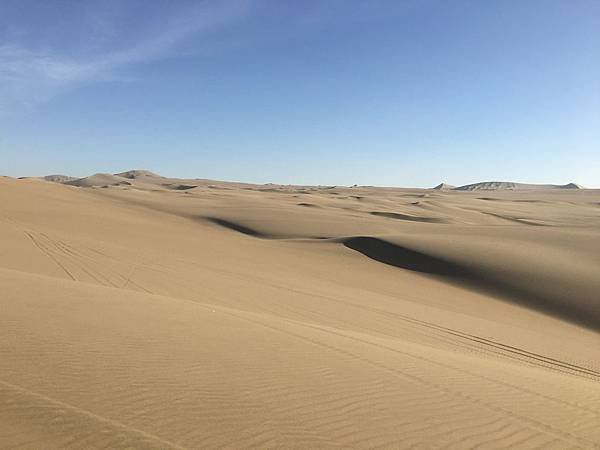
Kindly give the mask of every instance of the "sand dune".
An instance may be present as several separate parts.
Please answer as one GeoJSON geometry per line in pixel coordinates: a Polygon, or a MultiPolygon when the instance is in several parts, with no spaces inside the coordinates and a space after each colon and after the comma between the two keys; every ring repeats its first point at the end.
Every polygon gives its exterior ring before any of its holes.
{"type": "Polygon", "coordinates": [[[466,191],[359,187],[256,185],[206,180],[164,178],[147,171],[129,171],[114,175],[100,174],[62,184],[35,179],[0,178],[0,405],[0,448],[411,448],[599,448],[600,442],[600,190],[577,189],[466,191]]]}

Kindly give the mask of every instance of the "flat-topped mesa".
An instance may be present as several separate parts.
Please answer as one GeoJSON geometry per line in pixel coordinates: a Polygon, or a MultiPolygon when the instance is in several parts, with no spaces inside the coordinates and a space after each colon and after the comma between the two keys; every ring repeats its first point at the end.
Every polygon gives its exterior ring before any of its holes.
{"type": "Polygon", "coordinates": [[[449,190],[456,189],[456,187],[455,186],[444,183],[441,183],[431,189],[438,190],[449,190]]]}
{"type": "Polygon", "coordinates": [[[489,181],[487,182],[482,182],[470,184],[454,188],[454,190],[461,191],[495,190],[536,190],[559,189],[582,189],[582,187],[574,183],[564,184],[566,185],[544,184],[533,184],[496,181],[489,181]]]}
{"type": "Polygon", "coordinates": [[[148,170],[144,170],[136,169],[114,174],[116,176],[122,177],[123,178],[134,179],[146,177],[163,178],[163,177],[148,170]]]}

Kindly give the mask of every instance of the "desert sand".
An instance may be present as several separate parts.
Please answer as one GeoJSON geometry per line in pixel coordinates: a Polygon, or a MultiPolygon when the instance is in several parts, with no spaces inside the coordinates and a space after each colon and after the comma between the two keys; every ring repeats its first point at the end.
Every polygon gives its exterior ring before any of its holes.
{"type": "Polygon", "coordinates": [[[47,180],[0,177],[0,448],[457,448],[600,448],[600,190],[555,186],[488,185],[477,189],[456,190],[444,183],[440,189],[264,185],[164,178],[144,170],[75,179],[56,175],[47,180]]]}

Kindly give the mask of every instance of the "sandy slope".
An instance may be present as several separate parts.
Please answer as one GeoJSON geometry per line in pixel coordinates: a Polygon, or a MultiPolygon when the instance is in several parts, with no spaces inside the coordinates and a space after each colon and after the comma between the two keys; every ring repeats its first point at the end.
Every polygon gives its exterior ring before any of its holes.
{"type": "Polygon", "coordinates": [[[200,180],[172,180],[145,173],[124,173],[118,177],[131,183],[102,188],[70,186],[43,181],[0,178],[0,444],[2,448],[172,448],[252,447],[343,448],[390,447],[452,448],[491,447],[595,448],[600,446],[600,191],[465,192],[371,188],[261,186],[200,180]]]}

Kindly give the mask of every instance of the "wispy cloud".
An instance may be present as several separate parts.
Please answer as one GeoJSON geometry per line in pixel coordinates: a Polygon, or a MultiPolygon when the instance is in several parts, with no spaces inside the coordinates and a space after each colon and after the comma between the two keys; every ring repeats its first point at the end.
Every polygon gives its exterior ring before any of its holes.
{"type": "Polygon", "coordinates": [[[133,65],[171,56],[184,41],[200,36],[243,17],[250,10],[250,2],[242,0],[207,2],[189,5],[169,11],[167,15],[139,32],[124,31],[125,36],[116,31],[110,20],[94,17],[93,11],[87,13],[87,19],[93,18],[95,29],[93,34],[83,27],[75,48],[66,49],[60,45],[27,45],[19,39],[4,38],[0,43],[0,112],[9,112],[16,108],[33,106],[60,93],[86,83],[120,79],[122,70],[133,65]]]}

